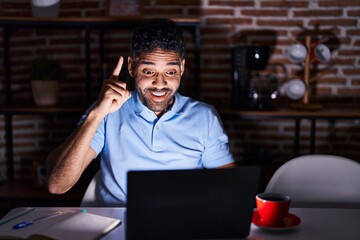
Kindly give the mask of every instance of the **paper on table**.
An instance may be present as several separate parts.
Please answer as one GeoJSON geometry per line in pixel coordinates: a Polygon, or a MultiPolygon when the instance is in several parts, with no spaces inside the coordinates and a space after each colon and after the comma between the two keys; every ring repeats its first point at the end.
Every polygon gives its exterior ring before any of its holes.
{"type": "Polygon", "coordinates": [[[0,220],[0,225],[2,225],[9,222],[26,214],[34,210],[34,208],[29,207],[27,208],[26,208],[17,213],[10,216],[4,219],[0,220]]]}
{"type": "Polygon", "coordinates": [[[15,230],[11,228],[16,224],[23,221],[30,221],[39,217],[47,215],[53,212],[53,211],[45,209],[36,209],[36,210],[25,216],[11,221],[0,227],[0,239],[38,239],[44,237],[49,239],[84,240],[97,239],[99,238],[120,224],[120,220],[93,214],[81,212],[80,210],[72,210],[64,211],[64,213],[55,217],[39,221],[30,226],[20,229],[15,230]]]}

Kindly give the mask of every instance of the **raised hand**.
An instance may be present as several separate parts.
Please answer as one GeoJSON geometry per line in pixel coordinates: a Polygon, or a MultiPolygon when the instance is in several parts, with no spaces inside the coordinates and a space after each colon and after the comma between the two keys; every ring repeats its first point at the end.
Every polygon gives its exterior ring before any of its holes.
{"type": "Polygon", "coordinates": [[[104,115],[104,116],[108,114],[116,111],[130,98],[131,94],[126,88],[126,83],[118,80],[118,77],[120,73],[124,60],[121,55],[111,77],[108,79],[104,80],[102,88],[95,107],[99,113],[104,115]]]}

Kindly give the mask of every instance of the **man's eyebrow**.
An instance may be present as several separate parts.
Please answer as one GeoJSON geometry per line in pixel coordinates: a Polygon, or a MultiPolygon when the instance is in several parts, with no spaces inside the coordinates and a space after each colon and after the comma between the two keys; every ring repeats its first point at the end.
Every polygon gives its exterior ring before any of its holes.
{"type": "Polygon", "coordinates": [[[180,62],[178,61],[172,61],[170,62],[169,62],[165,65],[170,66],[171,66],[175,65],[180,66],[180,62]]]}
{"type": "MultiPolygon", "coordinates": [[[[155,63],[151,61],[144,60],[140,60],[139,65],[143,64],[148,65],[155,65],[155,63]]],[[[178,61],[171,61],[166,64],[168,66],[180,66],[180,62],[178,61]]]]}
{"type": "Polygon", "coordinates": [[[155,63],[150,61],[142,60],[140,60],[139,64],[151,65],[155,65],[155,63]]]}

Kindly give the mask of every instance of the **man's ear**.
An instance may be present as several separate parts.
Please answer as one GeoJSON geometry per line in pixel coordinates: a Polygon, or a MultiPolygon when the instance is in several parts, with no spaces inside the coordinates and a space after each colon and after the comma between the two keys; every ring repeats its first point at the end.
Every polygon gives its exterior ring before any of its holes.
{"type": "Polygon", "coordinates": [[[182,76],[185,70],[185,58],[181,60],[181,76],[182,76]]]}
{"type": "Polygon", "coordinates": [[[135,64],[132,58],[129,56],[128,59],[128,69],[129,75],[133,78],[134,78],[134,74],[133,70],[134,68],[134,64],[135,64]]]}

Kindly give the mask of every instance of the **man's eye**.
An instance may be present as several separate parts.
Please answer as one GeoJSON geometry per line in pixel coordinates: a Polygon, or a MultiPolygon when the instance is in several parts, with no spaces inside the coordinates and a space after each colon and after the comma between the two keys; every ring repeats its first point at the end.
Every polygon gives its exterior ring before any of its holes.
{"type": "Polygon", "coordinates": [[[150,70],[144,69],[143,72],[145,75],[153,75],[154,73],[155,72],[150,70]]]}
{"type": "Polygon", "coordinates": [[[177,72],[175,70],[173,71],[168,71],[167,70],[166,75],[172,76],[176,75],[177,72]]]}

